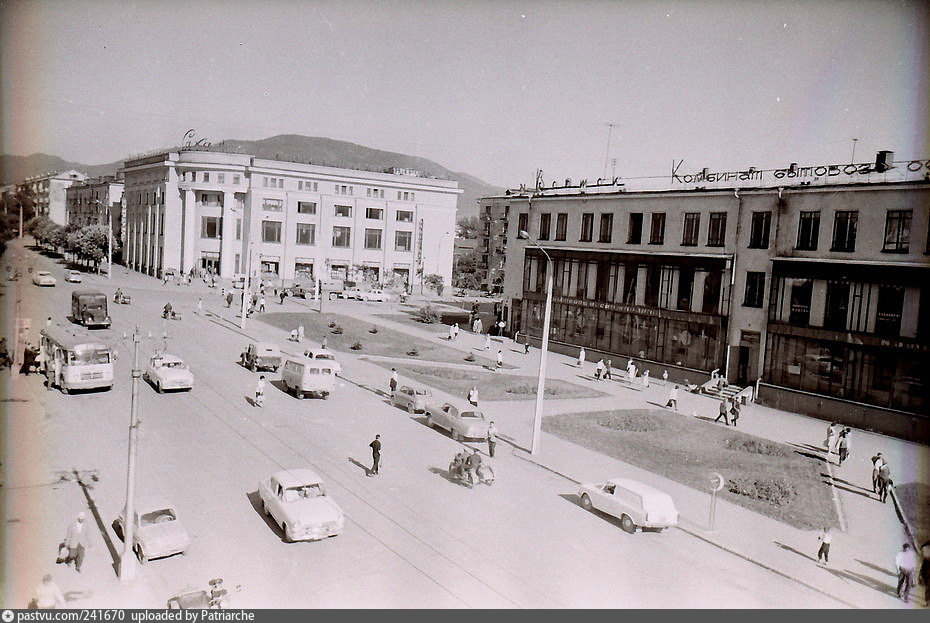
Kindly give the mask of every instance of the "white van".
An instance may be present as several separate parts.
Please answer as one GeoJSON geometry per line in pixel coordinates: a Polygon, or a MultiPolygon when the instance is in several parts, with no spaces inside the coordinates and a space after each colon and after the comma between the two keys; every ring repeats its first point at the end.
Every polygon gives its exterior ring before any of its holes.
{"type": "Polygon", "coordinates": [[[335,372],[332,366],[324,361],[302,360],[287,359],[282,368],[281,377],[287,391],[295,395],[298,399],[302,399],[305,394],[316,395],[326,399],[335,386],[335,372]]]}

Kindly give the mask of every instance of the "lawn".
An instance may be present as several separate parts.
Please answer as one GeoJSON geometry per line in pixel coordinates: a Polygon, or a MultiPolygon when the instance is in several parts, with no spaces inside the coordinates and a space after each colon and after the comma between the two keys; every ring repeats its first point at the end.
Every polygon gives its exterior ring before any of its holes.
{"type": "Polygon", "coordinates": [[[895,493],[901,505],[903,512],[916,533],[920,544],[930,537],[930,486],[922,483],[913,482],[895,486],[895,493]]]}
{"type": "Polygon", "coordinates": [[[255,318],[265,323],[289,332],[302,325],[307,338],[319,341],[326,335],[327,348],[331,350],[379,356],[406,358],[412,361],[430,361],[471,365],[480,370],[482,365],[494,365],[494,361],[479,356],[472,362],[465,360],[466,354],[461,351],[438,344],[381,326],[369,324],[355,318],[339,314],[308,312],[281,312],[275,313],[256,314],[255,318]],[[334,333],[330,323],[336,323],[342,330],[341,334],[334,333]],[[357,343],[361,343],[361,349],[357,350],[350,348],[357,343]],[[419,353],[415,356],[406,354],[414,349],[419,353]],[[371,328],[376,328],[378,333],[370,333],[371,328]]]}
{"type": "Polygon", "coordinates": [[[717,472],[724,476],[726,483],[720,494],[722,498],[791,525],[808,529],[819,529],[826,525],[839,526],[829,487],[825,482],[823,462],[805,450],[755,437],[730,428],[655,409],[580,413],[546,417],[543,421],[543,429],[572,442],[647,470],[701,491],[708,491],[708,473],[717,472]]]}
{"type": "MultiPolygon", "coordinates": [[[[537,378],[528,376],[518,376],[503,374],[481,368],[456,368],[430,367],[419,365],[376,362],[386,368],[395,367],[399,373],[420,383],[457,396],[467,396],[467,392],[473,385],[478,388],[480,401],[517,400],[535,399],[537,387],[537,378]]],[[[551,398],[590,398],[604,395],[603,393],[557,379],[548,379],[546,383],[545,396],[551,398]]]]}

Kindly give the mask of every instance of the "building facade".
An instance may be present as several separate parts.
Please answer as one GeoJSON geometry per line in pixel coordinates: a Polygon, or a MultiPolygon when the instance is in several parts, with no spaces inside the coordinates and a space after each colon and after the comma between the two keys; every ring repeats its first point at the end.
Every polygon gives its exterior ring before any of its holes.
{"type": "Polygon", "coordinates": [[[43,216],[62,226],[66,225],[68,215],[66,189],[75,184],[87,180],[87,175],[75,170],[69,170],[62,172],[53,172],[27,178],[22,184],[27,191],[31,193],[35,201],[35,216],[43,216]]]}
{"type": "Polygon", "coordinates": [[[928,225],[930,182],[917,182],[633,192],[615,188],[541,190],[484,198],[480,209],[505,232],[506,250],[504,295],[510,311],[509,329],[541,338],[546,295],[547,259],[537,245],[517,237],[525,229],[552,258],[553,299],[550,338],[556,346],[581,347],[622,358],[633,357],[695,381],[716,370],[734,384],[759,386],[758,399],[769,404],[911,438],[930,439],[926,415],[930,375],[930,274],[928,225]]]}
{"type": "Polygon", "coordinates": [[[124,208],[123,203],[123,183],[112,176],[105,176],[97,178],[90,178],[66,188],[67,224],[79,227],[93,225],[101,225],[106,226],[109,221],[114,237],[118,240],[123,241],[124,208]]]}
{"type": "Polygon", "coordinates": [[[255,158],[249,155],[199,151],[166,152],[124,162],[126,217],[125,259],[130,267],[150,275],[161,275],[166,268],[211,270],[225,278],[249,271],[282,280],[348,279],[415,286],[428,274],[440,274],[447,285],[451,282],[457,196],[462,192],[455,181],[389,173],[369,172],[255,158]]]}

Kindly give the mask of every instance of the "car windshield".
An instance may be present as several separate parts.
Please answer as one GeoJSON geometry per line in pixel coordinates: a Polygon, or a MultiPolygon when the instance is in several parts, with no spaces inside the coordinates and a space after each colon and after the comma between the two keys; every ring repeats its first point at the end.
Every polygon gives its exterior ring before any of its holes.
{"type": "Polygon", "coordinates": [[[168,368],[179,369],[185,369],[186,365],[181,361],[169,361],[162,363],[162,367],[168,368]]]}
{"type": "Polygon", "coordinates": [[[429,391],[427,390],[421,389],[417,389],[415,392],[416,395],[421,396],[427,396],[431,395],[429,391]]]}
{"type": "Polygon", "coordinates": [[[144,527],[145,526],[170,522],[176,520],[175,512],[169,508],[158,510],[143,514],[140,519],[140,525],[144,527]]]}
{"type": "Polygon", "coordinates": [[[287,498],[302,499],[309,499],[324,496],[325,492],[322,483],[318,483],[312,484],[289,488],[285,494],[287,498]]]}
{"type": "Polygon", "coordinates": [[[315,355],[316,360],[317,359],[330,360],[334,360],[334,358],[331,354],[322,353],[315,355]]]}
{"type": "Polygon", "coordinates": [[[41,277],[50,276],[50,273],[48,272],[41,271],[36,274],[41,277]]]}
{"type": "Polygon", "coordinates": [[[106,301],[105,296],[102,295],[91,298],[89,297],[83,299],[82,302],[83,306],[87,309],[103,309],[106,305],[106,301]]]}
{"type": "Polygon", "coordinates": [[[105,349],[89,348],[82,348],[68,353],[68,363],[73,365],[75,364],[79,365],[102,364],[110,363],[110,355],[109,351],[105,349]]]}
{"type": "Polygon", "coordinates": [[[471,411],[467,411],[460,414],[462,418],[466,418],[479,419],[483,418],[482,413],[478,412],[471,411]]]}

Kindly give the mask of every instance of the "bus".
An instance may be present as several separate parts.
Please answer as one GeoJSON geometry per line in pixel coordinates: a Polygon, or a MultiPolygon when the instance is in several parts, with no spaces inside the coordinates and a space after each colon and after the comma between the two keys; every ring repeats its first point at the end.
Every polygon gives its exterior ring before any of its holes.
{"type": "Polygon", "coordinates": [[[49,387],[58,387],[64,394],[68,394],[72,389],[111,388],[114,380],[113,355],[111,347],[92,334],[87,329],[72,327],[50,326],[42,330],[40,336],[40,345],[43,370],[49,387]]]}

